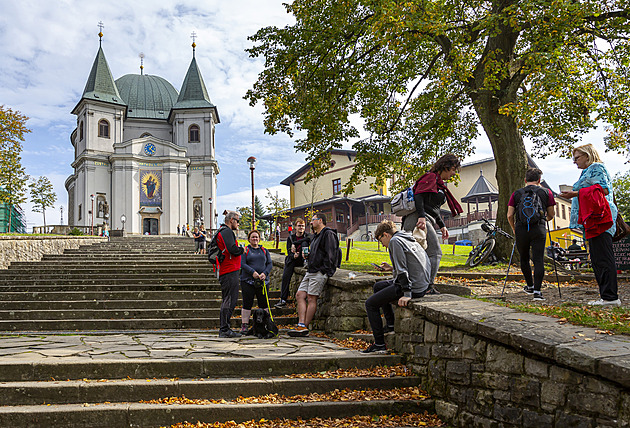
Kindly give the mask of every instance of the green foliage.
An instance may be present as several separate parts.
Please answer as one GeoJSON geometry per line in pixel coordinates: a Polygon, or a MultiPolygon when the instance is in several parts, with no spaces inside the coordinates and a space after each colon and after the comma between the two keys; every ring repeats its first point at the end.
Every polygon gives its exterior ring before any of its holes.
{"type": "Polygon", "coordinates": [[[627,155],[630,138],[630,97],[628,73],[630,52],[628,0],[467,1],[412,0],[406,1],[372,0],[296,0],[285,6],[296,22],[284,28],[266,27],[251,37],[250,57],[264,57],[266,67],[245,97],[253,105],[261,102],[265,109],[265,130],[272,134],[281,132],[296,136],[296,149],[306,153],[313,167],[308,177],[322,175],[328,168],[331,148],[340,148],[344,142],[353,141],[358,163],[343,191],[348,193],[367,176],[376,177],[377,186],[390,176],[398,179],[395,188],[405,187],[441,155],[448,152],[464,157],[475,149],[471,145],[481,124],[493,147],[501,196],[499,217],[503,220],[508,196],[522,184],[526,167],[524,135],[534,143],[534,152],[540,156],[558,152],[570,157],[572,147],[599,119],[609,124],[606,145],[611,149],[627,155]]]}
{"type": "Polygon", "coordinates": [[[43,215],[44,228],[46,225],[45,213],[46,209],[52,207],[57,200],[57,196],[53,190],[53,186],[47,177],[41,175],[38,179],[33,179],[29,185],[30,189],[31,201],[34,205],[32,210],[35,212],[41,212],[43,215]]]}
{"type": "Polygon", "coordinates": [[[619,211],[626,222],[630,221],[630,172],[626,172],[625,174],[618,173],[613,180],[614,193],[619,211]]]}
{"type": "MultiPolygon", "coordinates": [[[[266,214],[263,206],[258,197],[259,196],[255,196],[254,202],[256,218],[255,225],[255,229],[259,230],[263,234],[267,231],[268,227],[267,223],[259,219],[266,214]]],[[[248,230],[251,229],[251,205],[246,207],[237,207],[237,211],[241,214],[241,218],[240,223],[241,227],[248,230]]]]}
{"type": "Polygon", "coordinates": [[[84,235],[84,233],[79,229],[75,227],[69,233],[69,235],[78,236],[84,235]]]}
{"type": "MultiPolygon", "coordinates": [[[[21,163],[22,140],[24,142],[24,134],[30,132],[25,125],[28,118],[1,105],[0,106],[0,202],[3,202],[10,206],[16,205],[26,201],[26,185],[28,178],[21,163]]],[[[11,228],[11,217],[9,217],[9,231],[11,228]]]]}
{"type": "Polygon", "coordinates": [[[281,219],[287,218],[289,215],[290,205],[288,200],[284,198],[280,198],[277,194],[277,192],[275,196],[267,187],[267,196],[270,200],[267,210],[272,214],[274,219],[274,223],[276,223],[281,219]]]}

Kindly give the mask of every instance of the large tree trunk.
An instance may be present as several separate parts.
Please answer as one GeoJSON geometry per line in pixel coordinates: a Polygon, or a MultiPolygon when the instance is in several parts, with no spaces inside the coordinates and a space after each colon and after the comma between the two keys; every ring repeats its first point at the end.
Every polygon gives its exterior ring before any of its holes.
{"type": "MultiPolygon", "coordinates": [[[[513,235],[512,230],[507,220],[507,206],[510,197],[513,192],[524,185],[525,173],[528,165],[526,152],[523,140],[512,117],[498,113],[499,100],[491,96],[485,97],[476,97],[473,101],[477,114],[491,143],[496,164],[496,179],[498,184],[499,196],[497,215],[497,225],[509,233],[513,235]]],[[[512,248],[513,241],[503,238],[498,238],[495,253],[499,258],[509,259],[512,248]]]]}

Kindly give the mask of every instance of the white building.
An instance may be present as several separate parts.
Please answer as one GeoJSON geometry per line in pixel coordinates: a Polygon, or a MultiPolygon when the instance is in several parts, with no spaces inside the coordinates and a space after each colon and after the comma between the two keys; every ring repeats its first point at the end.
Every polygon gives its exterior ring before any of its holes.
{"type": "Polygon", "coordinates": [[[94,226],[106,223],[113,229],[122,229],[122,215],[125,219],[124,229],[130,234],[175,234],[177,225],[205,223],[206,228],[216,228],[216,176],[220,172],[215,157],[215,124],[219,123],[218,109],[211,102],[195,58],[195,46],[194,42],[192,60],[179,93],[171,83],[160,77],[143,74],[143,66],[140,74],[127,74],[114,81],[101,46],[96,56],[81,99],[72,111],[77,117],[77,126],[70,138],[75,151],[74,172],[64,183],[68,193],[68,225],[94,226]]]}

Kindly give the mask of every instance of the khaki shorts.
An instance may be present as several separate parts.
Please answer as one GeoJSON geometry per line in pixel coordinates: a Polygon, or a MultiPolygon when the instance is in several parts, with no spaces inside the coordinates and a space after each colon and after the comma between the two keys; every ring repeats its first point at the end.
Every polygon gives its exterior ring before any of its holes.
{"type": "Polygon", "coordinates": [[[322,293],[324,286],[328,280],[328,276],[320,272],[313,273],[307,272],[299,286],[298,291],[303,291],[310,295],[318,296],[322,293]]]}

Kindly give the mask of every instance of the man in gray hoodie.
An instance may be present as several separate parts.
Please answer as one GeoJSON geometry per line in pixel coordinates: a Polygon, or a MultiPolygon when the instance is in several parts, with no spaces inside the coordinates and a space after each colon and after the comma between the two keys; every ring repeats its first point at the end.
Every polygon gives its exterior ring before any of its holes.
{"type": "Polygon", "coordinates": [[[387,323],[386,331],[393,331],[394,323],[394,312],[391,304],[395,302],[402,307],[406,306],[411,299],[423,297],[429,288],[431,267],[429,258],[425,251],[416,241],[410,233],[403,231],[397,231],[395,224],[387,220],[380,223],[375,232],[375,238],[388,248],[392,265],[383,262],[378,269],[385,271],[393,271],[393,279],[379,281],[374,284],[374,294],[365,301],[366,310],[375,340],[376,341],[361,353],[385,353],[387,350],[384,339],[385,330],[381,318],[380,310],[382,309],[387,323]]]}

